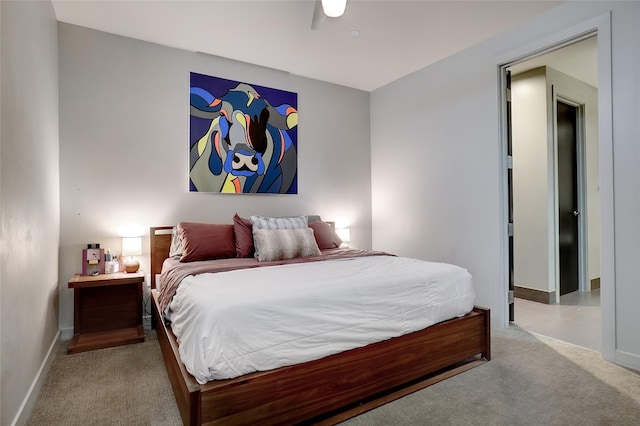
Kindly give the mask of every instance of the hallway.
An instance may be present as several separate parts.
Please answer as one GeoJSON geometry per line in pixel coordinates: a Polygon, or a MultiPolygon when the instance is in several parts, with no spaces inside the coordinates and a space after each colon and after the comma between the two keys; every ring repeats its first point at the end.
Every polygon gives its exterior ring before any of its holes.
{"type": "Polygon", "coordinates": [[[589,292],[573,292],[560,297],[560,304],[550,305],[515,298],[515,324],[526,330],[601,352],[602,348],[602,332],[600,298],[600,289],[589,292]]]}

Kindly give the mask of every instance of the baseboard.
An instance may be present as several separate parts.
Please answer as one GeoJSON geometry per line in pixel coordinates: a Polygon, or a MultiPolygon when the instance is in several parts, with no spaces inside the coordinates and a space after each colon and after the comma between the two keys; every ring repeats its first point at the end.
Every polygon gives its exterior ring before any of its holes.
{"type": "Polygon", "coordinates": [[[589,280],[591,281],[590,282],[590,289],[591,291],[595,290],[600,289],[600,277],[589,280]]]}
{"type": "Polygon", "coordinates": [[[518,298],[546,304],[556,304],[556,298],[555,291],[549,292],[524,287],[514,286],[514,296],[518,298]]]}
{"type": "Polygon", "coordinates": [[[27,424],[39,395],[52,363],[57,352],[56,350],[60,340],[60,331],[58,331],[55,336],[35,378],[30,387],[11,425],[23,425],[27,424]]]}
{"type": "Polygon", "coordinates": [[[640,372],[640,356],[635,354],[619,350],[616,350],[616,358],[615,363],[627,368],[629,368],[640,372]]]}

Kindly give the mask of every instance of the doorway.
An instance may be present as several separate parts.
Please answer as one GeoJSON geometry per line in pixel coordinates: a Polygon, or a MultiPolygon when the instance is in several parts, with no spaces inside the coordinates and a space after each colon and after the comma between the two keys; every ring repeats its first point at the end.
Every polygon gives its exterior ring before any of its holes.
{"type": "Polygon", "coordinates": [[[578,231],[578,217],[580,213],[578,206],[578,134],[577,130],[579,108],[557,99],[556,106],[557,161],[558,219],[559,230],[558,234],[559,270],[559,288],[560,296],[577,291],[579,287],[579,249],[582,243],[578,231]]]}
{"type": "MultiPolygon", "coordinates": [[[[565,306],[580,306],[581,302],[590,310],[597,309],[598,322],[600,322],[599,283],[600,216],[593,206],[600,207],[597,164],[598,132],[587,129],[589,120],[597,124],[597,89],[593,100],[583,93],[580,85],[597,87],[597,40],[593,32],[535,57],[526,58],[506,67],[512,74],[510,100],[514,111],[507,114],[513,122],[513,156],[506,162],[512,167],[508,174],[513,175],[513,191],[508,197],[513,200],[513,224],[509,226],[514,241],[509,263],[513,262],[514,296],[529,301],[557,306],[556,311],[565,306]],[[518,137],[516,127],[518,102],[524,98],[516,93],[518,83],[524,87],[526,82],[528,92],[537,86],[540,90],[538,104],[543,103],[544,110],[526,114],[528,122],[537,114],[541,121],[533,132],[526,129],[525,148],[518,149],[518,137]],[[562,65],[573,62],[571,55],[583,48],[592,49],[591,63],[578,65],[583,69],[596,70],[590,82],[562,65]],[[519,182],[526,181],[527,187],[518,187],[519,182]],[[598,297],[581,297],[585,295],[598,297]]],[[[509,320],[518,322],[518,312],[514,309],[514,316],[509,320]]],[[[566,333],[562,333],[558,338],[566,341],[566,333]]],[[[594,332],[600,337],[600,328],[594,332]]]]}

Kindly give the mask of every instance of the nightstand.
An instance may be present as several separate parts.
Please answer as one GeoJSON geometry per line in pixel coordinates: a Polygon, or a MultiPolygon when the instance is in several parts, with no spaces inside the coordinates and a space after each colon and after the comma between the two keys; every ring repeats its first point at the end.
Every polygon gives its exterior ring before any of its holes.
{"type": "Polygon", "coordinates": [[[68,348],[68,353],[74,353],[140,342],[144,341],[144,331],[142,320],[142,287],[144,280],[144,275],[140,273],[113,273],[90,276],[76,275],[68,282],[68,287],[74,289],[74,336],[68,348]]]}

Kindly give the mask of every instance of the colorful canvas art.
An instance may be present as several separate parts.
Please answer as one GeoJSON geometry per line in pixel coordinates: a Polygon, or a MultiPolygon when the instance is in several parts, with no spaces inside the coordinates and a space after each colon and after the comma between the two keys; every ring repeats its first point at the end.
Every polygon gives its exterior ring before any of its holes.
{"type": "Polygon", "coordinates": [[[297,128],[298,118],[296,93],[199,74],[190,73],[190,192],[297,194],[297,128]]]}

